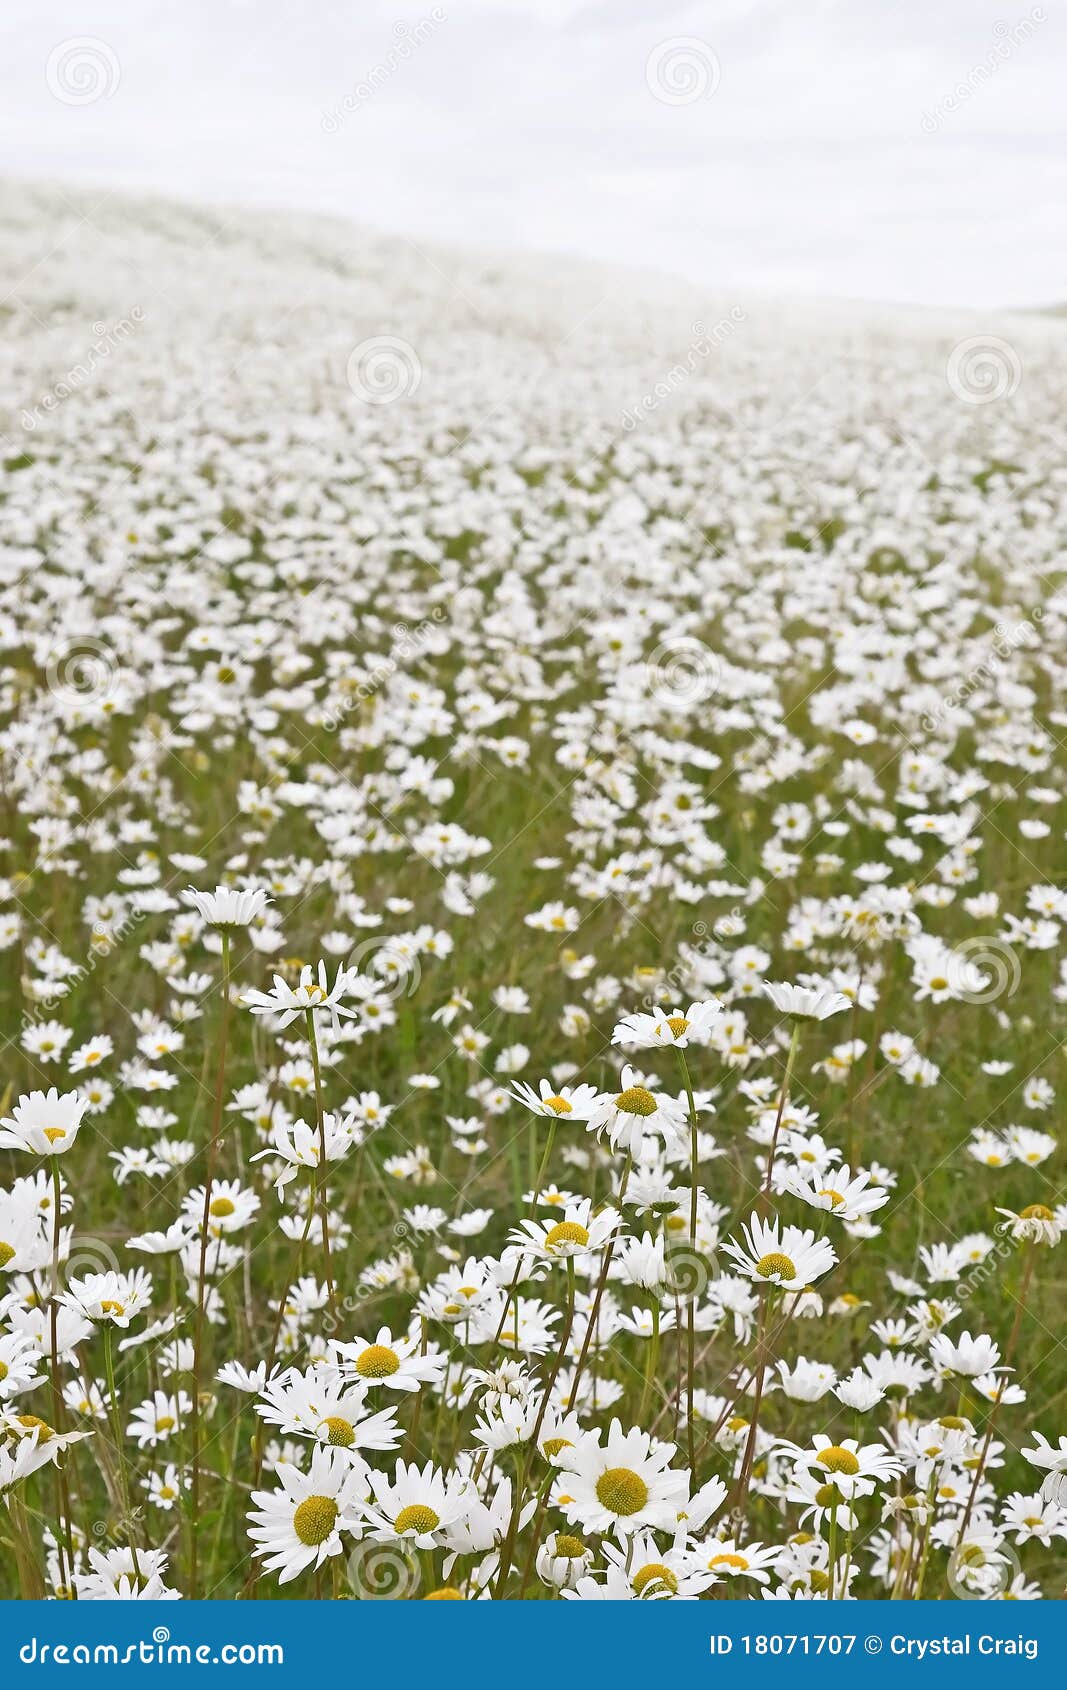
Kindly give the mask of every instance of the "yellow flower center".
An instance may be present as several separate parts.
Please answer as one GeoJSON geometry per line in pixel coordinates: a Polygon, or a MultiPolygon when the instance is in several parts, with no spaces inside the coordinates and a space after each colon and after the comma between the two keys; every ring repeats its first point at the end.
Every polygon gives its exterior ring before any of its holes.
{"type": "Polygon", "coordinates": [[[394,1529],[400,1535],[410,1532],[422,1534],[434,1531],[440,1525],[440,1517],[433,1509],[425,1505],[407,1505],[399,1512],[394,1523],[394,1529]]]}
{"type": "Polygon", "coordinates": [[[844,1500],[842,1493],[835,1482],[830,1482],[819,1486],[815,1492],[815,1500],[818,1506],[826,1509],[840,1505],[844,1500]]]}
{"type": "Polygon", "coordinates": [[[929,983],[932,990],[939,991],[945,990],[948,985],[947,979],[941,976],[932,977],[929,983]]]}
{"type": "Polygon", "coordinates": [[[678,1593],[678,1577],[664,1564],[650,1563],[640,1569],[633,1577],[632,1581],[634,1590],[640,1597],[650,1588],[668,1590],[672,1596],[678,1593]]]}
{"type": "Polygon", "coordinates": [[[334,1498],[321,1495],[313,1495],[301,1502],[296,1509],[293,1518],[293,1528],[301,1543],[310,1547],[317,1547],[326,1541],[334,1530],[338,1514],[338,1507],[334,1498]]]}
{"type": "Polygon", "coordinates": [[[582,1247],[588,1244],[590,1235],[586,1228],[575,1222],[564,1221],[552,1226],[545,1238],[545,1247],[551,1250],[566,1244],[571,1244],[582,1247]]]}
{"type": "Polygon", "coordinates": [[[52,1428],[41,1419],[31,1414],[16,1416],[16,1424],[24,1429],[27,1434],[31,1434],[36,1430],[38,1434],[38,1443],[43,1444],[50,1440],[54,1434],[52,1428]]]}
{"type": "Polygon", "coordinates": [[[656,1100],[650,1091],[639,1085],[627,1089],[615,1097],[615,1107],[621,1112],[642,1117],[648,1117],[655,1113],[657,1108],[656,1100]]]}
{"type": "Polygon", "coordinates": [[[14,1247],[6,1241],[0,1240],[0,1268],[4,1267],[12,1260],[16,1253],[14,1247]]]}
{"type": "Polygon", "coordinates": [[[689,1020],[682,1016],[671,1016],[666,1018],[666,1025],[670,1028],[672,1035],[676,1038],[681,1037],[687,1030],[690,1024],[689,1020]]]}
{"type": "Polygon", "coordinates": [[[232,1215],[235,1211],[235,1205],[229,1198],[219,1197],[211,1202],[209,1210],[210,1215],[217,1218],[223,1218],[232,1215]]]}
{"type": "Polygon", "coordinates": [[[848,1450],[840,1446],[827,1446],[821,1453],[818,1458],[821,1465],[829,1471],[851,1475],[858,1473],[860,1464],[856,1456],[848,1450]]]}
{"type": "Polygon", "coordinates": [[[175,1500],[178,1494],[176,1489],[168,1485],[161,1485],[159,1492],[159,1497],[163,1500],[175,1500]]]}
{"type": "Polygon", "coordinates": [[[327,1417],[320,1423],[327,1431],[327,1443],[333,1446],[344,1447],[351,1447],[355,1440],[355,1430],[351,1422],[341,1417],[327,1417]]]}
{"type": "Polygon", "coordinates": [[[50,1143],[54,1143],[66,1137],[67,1133],[64,1129],[56,1128],[43,1128],[44,1135],[50,1143]]]}
{"type": "Polygon", "coordinates": [[[100,1306],[102,1314],[110,1314],[119,1317],[123,1316],[125,1312],[124,1305],[117,1301],[112,1299],[102,1299],[100,1306]]]}
{"type": "Polygon", "coordinates": [[[577,1559],[583,1557],[586,1552],[586,1547],[582,1540],[575,1535],[565,1534],[560,1534],[556,1536],[554,1553],[558,1557],[568,1559],[577,1559]]]}
{"type": "Polygon", "coordinates": [[[386,1346],[375,1344],[364,1350],[357,1359],[355,1365],[356,1372],[362,1377],[368,1379],[383,1379],[396,1373],[400,1366],[400,1359],[394,1350],[386,1346]]]}
{"type": "Polygon", "coordinates": [[[466,1600],[462,1592],[454,1587],[446,1586],[427,1593],[425,1600],[466,1600]]]}
{"type": "Polygon", "coordinates": [[[750,1563],[744,1556],[734,1552],[723,1552],[712,1557],[708,1563],[709,1570],[720,1566],[724,1566],[737,1571],[747,1571],[750,1563]]]}
{"type": "Polygon", "coordinates": [[[7,1364],[0,1359],[0,1383],[8,1377],[9,1369],[7,1364]]]}
{"type": "Polygon", "coordinates": [[[172,1430],[176,1423],[173,1417],[167,1416],[161,1416],[156,1422],[156,1432],[168,1432],[172,1430]]]}
{"type": "Polygon", "coordinates": [[[572,1447],[572,1441],[564,1437],[554,1437],[544,1441],[542,1448],[544,1455],[550,1459],[556,1456],[563,1447],[572,1447]]]}
{"type": "Polygon", "coordinates": [[[1054,1219],[1053,1212],[1046,1206],[1042,1204],[1031,1204],[1020,1211],[1020,1218],[1025,1220],[1034,1219],[1050,1222],[1054,1219]]]}
{"type": "Polygon", "coordinates": [[[647,1485],[640,1475],[630,1469],[619,1467],[605,1470],[596,1483],[596,1495],[602,1506],[610,1512],[623,1517],[631,1516],[639,1511],[646,1505],[649,1493],[647,1485]]]}
{"type": "Polygon", "coordinates": [[[844,1198],[839,1192],[831,1188],[823,1188],[817,1195],[820,1197],[828,1197],[831,1202],[831,1206],[836,1208],[844,1203],[844,1198]]]}
{"type": "Polygon", "coordinates": [[[788,1256],[779,1252],[771,1252],[760,1259],[756,1266],[756,1272],[759,1277],[766,1279],[777,1277],[790,1280],[794,1280],[798,1274],[794,1263],[788,1256]]]}
{"type": "Polygon", "coordinates": [[[560,1095],[548,1097],[543,1100],[544,1107],[551,1109],[557,1115],[572,1113],[574,1108],[571,1103],[560,1095]]]}

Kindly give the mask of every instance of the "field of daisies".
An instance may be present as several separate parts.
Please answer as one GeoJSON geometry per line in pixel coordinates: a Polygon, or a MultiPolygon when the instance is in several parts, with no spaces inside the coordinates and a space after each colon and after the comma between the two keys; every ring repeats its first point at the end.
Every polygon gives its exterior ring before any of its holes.
{"type": "Polygon", "coordinates": [[[1067,1516],[1061,1107],[1067,1022],[1063,322],[692,297],[681,285],[564,262],[464,256],[322,223],[5,186],[0,574],[0,1596],[36,1599],[611,1600],[1034,1599],[1063,1593],[1067,1516]]]}

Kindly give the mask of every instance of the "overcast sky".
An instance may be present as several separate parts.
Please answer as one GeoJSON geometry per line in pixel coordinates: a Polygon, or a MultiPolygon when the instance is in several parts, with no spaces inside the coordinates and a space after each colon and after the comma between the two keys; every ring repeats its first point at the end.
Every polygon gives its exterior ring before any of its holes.
{"type": "Polygon", "coordinates": [[[1031,8],[1020,0],[737,0],[678,6],[670,0],[346,0],[3,0],[0,82],[0,168],[9,173],[176,193],[185,197],[328,211],[389,231],[471,245],[560,251],[666,270],[726,289],[968,305],[1033,304],[1067,300],[1067,166],[1064,148],[1063,64],[1067,61],[1067,5],[1055,0],[1031,8]]]}

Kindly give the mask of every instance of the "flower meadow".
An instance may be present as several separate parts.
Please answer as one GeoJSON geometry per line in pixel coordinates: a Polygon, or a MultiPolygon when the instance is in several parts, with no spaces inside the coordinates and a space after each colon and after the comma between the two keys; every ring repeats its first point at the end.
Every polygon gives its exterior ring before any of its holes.
{"type": "Polygon", "coordinates": [[[1067,966],[1061,321],[695,298],[683,285],[558,262],[449,254],[324,223],[10,186],[4,192],[3,475],[0,503],[2,1068],[0,1104],[0,1595],[50,1599],[605,1600],[1038,1599],[1063,1593],[1067,1498],[1061,1111],[1067,966]]]}

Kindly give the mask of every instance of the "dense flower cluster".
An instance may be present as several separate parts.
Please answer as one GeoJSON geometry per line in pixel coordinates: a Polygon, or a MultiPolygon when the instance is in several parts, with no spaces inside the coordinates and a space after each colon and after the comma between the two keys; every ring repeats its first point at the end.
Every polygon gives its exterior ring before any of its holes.
{"type": "Polygon", "coordinates": [[[927,318],[694,308],[676,289],[605,299],[599,277],[483,266],[306,224],[62,198],[28,189],[9,196],[8,303],[0,554],[3,1026],[0,1156],[0,1594],[114,1598],[304,1595],[433,1599],[1032,1598],[1061,1590],[1067,1485],[1056,1249],[1067,1222],[1055,1129],[1064,1050],[1064,650],[1056,323],[1007,324],[1024,377],[993,404],[961,387],[954,350],[974,326],[927,318]],[[377,337],[398,356],[396,392],[369,393],[350,355],[377,337]],[[127,320],[105,368],[74,379],[88,324],[127,320]]]}

